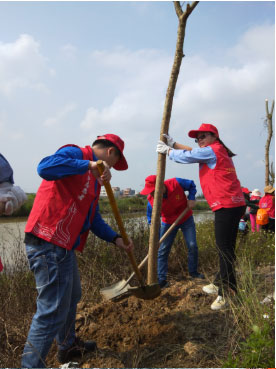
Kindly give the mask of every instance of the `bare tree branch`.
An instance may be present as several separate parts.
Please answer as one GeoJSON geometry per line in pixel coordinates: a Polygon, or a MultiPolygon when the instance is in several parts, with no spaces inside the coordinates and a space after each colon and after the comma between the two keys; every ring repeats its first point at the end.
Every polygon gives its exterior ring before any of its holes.
{"type": "Polygon", "coordinates": [[[271,110],[269,113],[268,104],[268,99],[265,100],[266,115],[266,119],[268,135],[265,147],[265,184],[266,186],[274,182],[270,168],[269,157],[269,155],[270,145],[273,133],[272,120],[273,113],[274,107],[274,99],[271,106],[271,110]]]}
{"type": "Polygon", "coordinates": [[[175,10],[178,17],[179,18],[181,17],[183,13],[182,8],[182,6],[181,6],[179,1],[174,1],[175,10]]]}

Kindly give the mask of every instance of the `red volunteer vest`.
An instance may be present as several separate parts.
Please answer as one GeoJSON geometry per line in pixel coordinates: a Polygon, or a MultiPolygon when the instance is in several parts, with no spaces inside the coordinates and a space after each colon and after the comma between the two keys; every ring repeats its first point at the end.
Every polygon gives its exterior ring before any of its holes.
{"type": "MultiPolygon", "coordinates": [[[[76,250],[82,251],[86,241],[89,231],[81,234],[80,233],[92,203],[92,210],[90,220],[92,222],[95,212],[96,206],[98,202],[101,186],[91,172],[87,170],[86,174],[69,176],[55,181],[49,181],[43,180],[39,188],[29,217],[26,225],[25,232],[30,232],[38,237],[61,247],[71,250],[78,236],[80,236],[80,243],[76,250]]],[[[80,148],[83,154],[83,160],[93,160],[92,148],[89,145],[84,148],[80,148]]],[[[69,146],[79,147],[75,145],[65,145],[69,146]]]]}
{"type": "Polygon", "coordinates": [[[218,141],[210,145],[214,152],[217,158],[217,162],[214,169],[210,169],[207,164],[200,164],[199,171],[200,182],[203,193],[212,211],[222,208],[230,208],[242,206],[245,206],[245,202],[240,183],[237,177],[234,165],[232,160],[228,155],[226,149],[218,141]]]}
{"type": "MultiPolygon", "coordinates": [[[[180,185],[175,178],[174,178],[163,181],[167,189],[167,198],[163,198],[161,212],[161,216],[162,222],[168,224],[172,224],[183,211],[187,206],[187,199],[185,193],[183,189],[180,185]]],[[[190,209],[184,217],[180,220],[178,224],[182,224],[192,215],[192,211],[190,209]]],[[[153,208],[154,197],[150,195],[147,198],[153,208]]]]}
{"type": "Polygon", "coordinates": [[[260,199],[259,204],[259,208],[266,209],[268,209],[267,212],[270,218],[276,219],[275,218],[275,197],[271,195],[267,194],[265,196],[260,199]]]}

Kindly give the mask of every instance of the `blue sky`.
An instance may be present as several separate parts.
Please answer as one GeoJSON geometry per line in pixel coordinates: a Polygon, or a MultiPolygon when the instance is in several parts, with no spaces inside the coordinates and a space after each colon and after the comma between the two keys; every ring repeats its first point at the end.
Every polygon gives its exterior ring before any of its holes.
{"type": "MultiPolygon", "coordinates": [[[[89,2],[23,2],[0,1],[0,141],[1,153],[10,161],[15,173],[15,182],[28,192],[35,192],[41,182],[35,169],[41,158],[51,154],[64,144],[73,143],[81,146],[91,144],[97,135],[105,133],[118,133],[126,142],[125,154],[129,163],[129,171],[119,173],[114,170],[111,185],[123,188],[130,187],[141,191],[146,176],[156,172],[157,155],[155,149],[159,136],[165,96],[173,60],[176,40],[178,20],[172,2],[128,2],[89,2]]],[[[184,47],[185,53],[177,85],[170,125],[170,133],[179,142],[196,146],[186,133],[191,129],[198,128],[203,121],[216,125],[225,144],[238,154],[234,160],[241,184],[251,189],[264,187],[264,149],[266,133],[263,123],[265,116],[265,99],[268,98],[270,107],[275,93],[275,5],[273,1],[217,2],[202,1],[188,19],[184,47]]],[[[166,178],[179,177],[194,179],[201,194],[197,165],[182,165],[167,161],[166,178]]],[[[274,149],[270,154],[274,161],[274,149]]]]}

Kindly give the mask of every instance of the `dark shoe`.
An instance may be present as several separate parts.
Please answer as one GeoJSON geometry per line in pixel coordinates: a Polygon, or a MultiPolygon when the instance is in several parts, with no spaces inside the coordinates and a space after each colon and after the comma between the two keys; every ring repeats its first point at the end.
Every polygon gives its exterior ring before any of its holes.
{"type": "Polygon", "coordinates": [[[159,282],[159,285],[161,289],[167,288],[169,285],[169,283],[165,280],[163,280],[159,282]]]}
{"type": "Polygon", "coordinates": [[[83,341],[79,338],[76,338],[74,344],[69,348],[65,350],[58,350],[58,361],[62,364],[69,362],[73,357],[80,356],[84,355],[85,353],[92,352],[97,350],[97,347],[96,342],[92,341],[83,341]]]}
{"type": "Polygon", "coordinates": [[[195,273],[191,273],[190,276],[195,279],[195,278],[200,279],[205,279],[205,276],[201,273],[197,273],[199,272],[195,273]]]}

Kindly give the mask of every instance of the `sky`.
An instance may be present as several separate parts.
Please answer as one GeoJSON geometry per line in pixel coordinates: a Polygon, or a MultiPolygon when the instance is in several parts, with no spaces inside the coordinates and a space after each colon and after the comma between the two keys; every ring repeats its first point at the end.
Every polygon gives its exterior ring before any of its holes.
{"type": "MultiPolygon", "coordinates": [[[[157,172],[156,144],[159,139],[166,92],[173,63],[177,34],[178,20],[172,2],[168,1],[98,1],[62,1],[26,2],[0,1],[0,152],[7,158],[14,170],[15,184],[20,186],[25,192],[36,192],[41,182],[37,172],[37,166],[41,159],[52,154],[64,144],[91,145],[98,135],[113,133],[121,136],[125,143],[125,153],[130,169],[120,172],[112,169],[111,185],[141,191],[146,177],[157,172]]],[[[176,141],[194,147],[198,146],[188,135],[189,130],[199,128],[201,123],[211,123],[217,127],[222,140],[237,156],[233,159],[241,185],[251,190],[258,188],[263,192],[265,176],[264,151],[267,135],[265,124],[265,98],[270,108],[275,95],[275,1],[201,1],[188,19],[184,44],[184,56],[176,87],[169,129],[169,133],[176,141]]],[[[197,186],[198,194],[202,194],[198,173],[198,164],[182,165],[167,159],[165,178],[180,177],[194,180],[197,186]]],[[[271,160],[274,160],[274,137],[271,146],[271,160]]]]}

